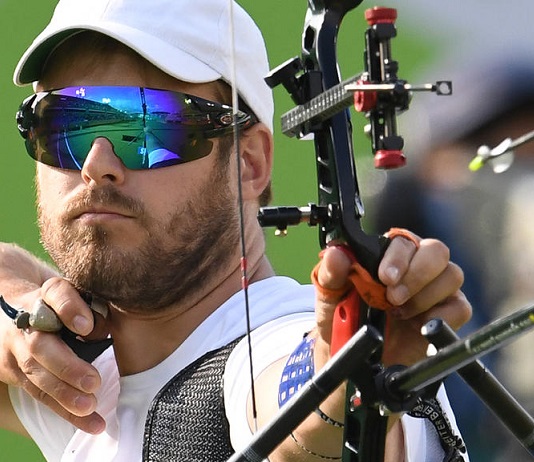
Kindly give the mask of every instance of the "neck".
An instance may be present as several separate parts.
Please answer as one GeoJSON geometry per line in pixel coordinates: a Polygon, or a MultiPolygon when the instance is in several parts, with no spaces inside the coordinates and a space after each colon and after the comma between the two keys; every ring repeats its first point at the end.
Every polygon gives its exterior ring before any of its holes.
{"type": "MultiPolygon", "coordinates": [[[[134,313],[124,310],[119,307],[112,307],[110,314],[110,331],[114,341],[115,354],[120,374],[125,375],[131,375],[154,367],[174,352],[197,327],[222,304],[242,288],[242,276],[239,262],[221,277],[207,288],[195,301],[180,301],[157,313],[134,313]]],[[[255,255],[253,242],[250,246],[248,277],[250,283],[272,276],[274,273],[269,262],[263,253],[263,245],[259,255],[255,255]]],[[[238,262],[239,256],[230,261],[238,262]]]]}

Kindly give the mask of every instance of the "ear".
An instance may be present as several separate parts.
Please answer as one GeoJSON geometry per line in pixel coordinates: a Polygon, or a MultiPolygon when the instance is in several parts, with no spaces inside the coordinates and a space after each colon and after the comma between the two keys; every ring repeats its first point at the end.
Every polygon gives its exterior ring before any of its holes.
{"type": "Polygon", "coordinates": [[[274,145],[272,133],[264,123],[257,123],[243,133],[240,139],[241,163],[241,179],[243,200],[257,200],[270,181],[273,161],[273,155],[274,145]]]}

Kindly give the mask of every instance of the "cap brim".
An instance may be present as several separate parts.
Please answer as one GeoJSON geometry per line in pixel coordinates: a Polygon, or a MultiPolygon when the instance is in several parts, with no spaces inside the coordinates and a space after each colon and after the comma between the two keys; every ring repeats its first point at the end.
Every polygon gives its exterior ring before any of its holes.
{"type": "Polygon", "coordinates": [[[62,29],[55,27],[52,31],[49,27],[43,31],[26,51],[18,63],[14,73],[14,81],[16,85],[23,85],[32,83],[40,79],[43,68],[52,51],[61,43],[69,37],[82,31],[89,30],[99,32],[115,39],[132,49],[163,71],[180,80],[193,83],[201,83],[213,81],[221,78],[221,74],[212,68],[185,51],[173,46],[153,36],[117,23],[107,23],[99,22],[98,25],[89,23],[83,24],[71,25],[62,29]]]}

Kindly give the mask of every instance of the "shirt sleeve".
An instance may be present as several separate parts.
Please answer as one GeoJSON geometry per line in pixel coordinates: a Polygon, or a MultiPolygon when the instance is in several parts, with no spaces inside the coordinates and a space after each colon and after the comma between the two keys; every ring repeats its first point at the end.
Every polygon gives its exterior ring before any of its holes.
{"type": "MultiPolygon", "coordinates": [[[[247,401],[251,387],[249,357],[247,340],[245,337],[233,350],[227,362],[224,375],[224,397],[226,413],[230,426],[230,435],[233,448],[237,451],[242,450],[253,436],[247,420],[247,401]]],[[[290,354],[301,341],[304,334],[315,326],[315,318],[313,312],[288,315],[269,322],[252,332],[251,337],[253,355],[252,359],[254,379],[258,377],[263,370],[276,361],[290,354]]]]}

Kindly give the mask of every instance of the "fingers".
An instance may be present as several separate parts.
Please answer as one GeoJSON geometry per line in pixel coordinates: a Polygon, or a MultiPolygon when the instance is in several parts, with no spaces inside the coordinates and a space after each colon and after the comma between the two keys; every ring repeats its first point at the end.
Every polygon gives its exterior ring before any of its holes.
{"type": "Polygon", "coordinates": [[[16,363],[12,368],[17,371],[17,383],[32,396],[83,430],[92,433],[100,433],[104,428],[104,421],[95,411],[97,403],[95,393],[100,386],[101,380],[97,370],[93,366],[78,358],[56,335],[35,331],[21,332],[20,340],[13,346],[13,353],[16,363]]]}
{"type": "Polygon", "coordinates": [[[472,313],[472,307],[463,292],[458,290],[456,293],[444,299],[439,303],[435,304],[431,309],[423,313],[421,321],[421,325],[422,325],[434,318],[441,318],[451,327],[455,330],[457,330],[470,320],[472,313]]]}
{"type": "MultiPolygon", "coordinates": [[[[412,239],[401,237],[393,238],[379,266],[378,275],[385,287],[387,300],[395,306],[387,311],[395,320],[393,332],[397,331],[391,340],[405,346],[412,345],[414,356],[420,354],[422,345],[419,344],[421,337],[419,330],[423,324],[434,317],[440,317],[455,329],[460,327],[471,317],[471,306],[460,289],[463,283],[463,272],[458,266],[450,261],[450,253],[448,247],[438,240],[420,238],[412,234],[412,239]]],[[[317,281],[326,291],[318,290],[316,309],[318,332],[325,341],[331,342],[332,324],[335,308],[346,292],[346,285],[351,266],[350,259],[338,248],[327,248],[323,255],[323,259],[317,270],[317,281]]]]}
{"type": "MultiPolygon", "coordinates": [[[[411,262],[418,249],[417,245],[413,242],[402,237],[392,239],[379,265],[378,275],[381,282],[387,286],[394,286],[399,285],[410,268],[411,262]]],[[[414,239],[420,244],[421,239],[414,235],[414,239]]],[[[392,299],[392,303],[396,304],[392,299]]]]}
{"type": "Polygon", "coordinates": [[[334,290],[343,288],[346,284],[351,265],[350,261],[343,251],[335,247],[325,249],[322,261],[318,274],[318,281],[321,286],[328,289],[334,290]]]}
{"type": "MultiPolygon", "coordinates": [[[[23,330],[17,328],[11,323],[2,323],[2,332],[0,336],[4,347],[0,356],[2,376],[0,380],[8,384],[22,388],[33,397],[82,430],[94,434],[102,432],[105,427],[105,421],[95,412],[97,404],[96,393],[101,385],[101,378],[97,370],[92,365],[81,359],[68,347],[58,335],[39,331],[31,328],[23,330]]],[[[52,277],[46,281],[40,289],[24,295],[24,306],[29,307],[40,296],[54,311],[66,327],[83,337],[94,331],[94,323],[93,313],[77,291],[67,280],[57,277],[52,277]]],[[[97,323],[105,324],[104,318],[97,315],[97,323]]]]}
{"type": "Polygon", "coordinates": [[[57,414],[81,430],[91,434],[99,434],[105,430],[105,420],[95,412],[93,412],[87,415],[77,415],[70,412],[63,407],[49,395],[42,393],[44,392],[34,385],[28,380],[25,385],[22,387],[28,394],[48,407],[57,414]]]}
{"type": "Polygon", "coordinates": [[[406,284],[410,289],[409,299],[400,306],[397,312],[398,315],[405,318],[415,316],[429,308],[443,302],[449,297],[457,292],[463,284],[463,271],[455,264],[449,261],[441,272],[438,267],[435,272],[430,269],[423,279],[423,285],[419,285],[419,280],[412,285],[406,284]]]}
{"type": "Polygon", "coordinates": [[[52,307],[63,323],[68,329],[82,336],[88,335],[92,332],[94,325],[93,315],[88,305],[81,297],[77,290],[65,279],[58,277],[54,277],[45,281],[41,290],[41,295],[43,299],[48,305],[52,307]]]}
{"type": "Polygon", "coordinates": [[[387,311],[390,316],[389,325],[383,357],[384,364],[412,364],[426,355],[427,340],[420,334],[420,328],[432,318],[441,318],[456,330],[469,320],[471,313],[471,306],[460,289],[463,283],[463,272],[458,266],[450,261],[449,249],[439,241],[431,239],[417,239],[417,245],[404,238],[395,238],[391,242],[379,267],[379,276],[386,287],[387,298],[395,307],[387,311]]]}
{"type": "Polygon", "coordinates": [[[463,282],[463,272],[457,265],[449,261],[450,255],[448,248],[442,242],[432,239],[424,239],[419,241],[419,247],[405,238],[395,238],[391,243],[379,267],[379,276],[381,280],[387,287],[387,297],[390,302],[399,308],[395,309],[395,313],[398,317],[407,318],[415,316],[432,306],[441,302],[449,296],[459,290],[463,282]]]}
{"type": "Polygon", "coordinates": [[[428,344],[427,340],[421,335],[421,327],[433,318],[440,318],[456,330],[468,321],[471,315],[471,306],[462,291],[457,291],[436,305],[415,315],[402,318],[395,316],[389,318],[389,326],[382,360],[385,365],[398,364],[411,365],[425,357],[428,344]]]}
{"type": "MultiPolygon", "coordinates": [[[[28,356],[23,361],[19,360],[23,370],[33,377],[40,377],[36,373],[42,374],[36,367],[42,368],[50,375],[81,392],[88,393],[94,393],[100,386],[100,377],[98,372],[92,365],[81,359],[56,335],[44,333],[36,331],[24,332],[25,342],[25,347],[28,356]]],[[[20,351],[21,356],[24,355],[24,351],[20,351]]]]}

